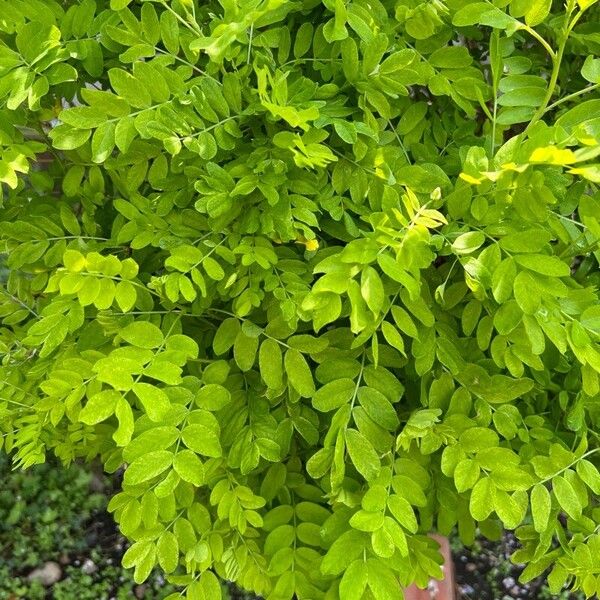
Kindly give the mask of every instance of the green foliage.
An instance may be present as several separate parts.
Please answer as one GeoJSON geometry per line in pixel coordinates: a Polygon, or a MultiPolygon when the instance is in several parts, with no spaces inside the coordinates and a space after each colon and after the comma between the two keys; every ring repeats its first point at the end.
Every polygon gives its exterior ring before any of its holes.
{"type": "Polygon", "coordinates": [[[100,456],[108,473],[126,467],[122,490],[109,503],[121,530],[133,543],[123,560],[141,583],[157,564],[193,599],[220,597],[217,575],[272,599],[398,599],[402,586],[440,574],[440,556],[426,532],[458,530],[467,544],[478,529],[493,537],[500,527],[515,529],[522,544],[514,559],[528,564],[523,580],[546,572],[553,591],[568,583],[591,597],[600,589],[598,433],[600,386],[600,248],[600,111],[596,0],[466,2],[462,0],[339,0],[101,1],[3,0],[0,24],[0,181],[4,182],[0,237],[9,273],[1,291],[0,376],[3,443],[19,468],[42,462],[49,451],[65,462],[100,456]]]}

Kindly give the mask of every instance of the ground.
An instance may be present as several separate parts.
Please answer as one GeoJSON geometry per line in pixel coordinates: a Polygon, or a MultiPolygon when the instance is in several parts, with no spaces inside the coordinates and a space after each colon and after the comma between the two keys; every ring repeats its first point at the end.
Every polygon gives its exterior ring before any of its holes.
{"type": "MultiPolygon", "coordinates": [[[[100,470],[90,473],[89,468],[75,465],[66,470],[53,464],[37,466],[26,472],[11,471],[6,459],[0,457],[0,479],[3,483],[0,493],[0,599],[5,600],[121,600],[133,598],[160,600],[174,590],[159,573],[153,573],[148,582],[140,587],[134,583],[130,572],[120,567],[121,557],[126,548],[124,539],[118,532],[111,517],[105,509],[115,481],[101,474],[100,470]]],[[[516,539],[507,533],[500,542],[476,541],[472,548],[467,548],[454,538],[452,544],[456,573],[458,600],[550,600],[580,600],[580,596],[570,595],[566,592],[560,596],[551,596],[542,578],[525,585],[517,583],[521,568],[511,563],[509,557],[516,547],[516,539]]],[[[250,596],[223,585],[231,600],[252,600],[250,596]]]]}
{"type": "Polygon", "coordinates": [[[452,540],[457,590],[457,600],[510,600],[514,599],[541,600],[583,600],[583,595],[570,594],[567,590],[560,595],[552,595],[546,585],[543,577],[538,578],[527,584],[520,584],[518,580],[523,567],[511,563],[510,556],[518,547],[518,542],[512,534],[507,532],[499,542],[492,542],[479,538],[471,548],[464,547],[457,539],[452,540]]]}

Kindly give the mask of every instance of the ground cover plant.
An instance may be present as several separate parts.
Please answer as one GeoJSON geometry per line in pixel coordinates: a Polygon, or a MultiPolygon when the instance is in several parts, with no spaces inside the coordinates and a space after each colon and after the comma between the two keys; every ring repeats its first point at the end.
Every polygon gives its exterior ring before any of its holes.
{"type": "Polygon", "coordinates": [[[600,351],[599,252],[600,114],[599,5],[594,1],[334,0],[106,1],[3,0],[0,4],[0,179],[3,183],[0,238],[7,266],[0,295],[0,417],[4,446],[17,468],[28,467],[53,454],[63,462],[100,457],[108,473],[125,468],[123,485],[108,507],[132,544],[123,560],[141,583],[157,564],[189,599],[220,597],[219,576],[271,599],[401,599],[401,587],[440,574],[440,554],[427,532],[457,529],[467,545],[479,530],[491,539],[512,528],[521,544],[513,559],[524,564],[523,581],[544,573],[556,594],[565,584],[592,596],[598,592],[600,568],[598,440],[600,351]]]}
{"type": "MultiPolygon", "coordinates": [[[[64,468],[53,459],[24,471],[11,469],[10,462],[4,454],[0,459],[0,476],[2,483],[0,494],[0,597],[4,600],[126,600],[140,598],[147,600],[163,600],[177,588],[167,583],[158,566],[143,585],[135,585],[132,571],[123,569],[120,560],[127,547],[112,518],[106,511],[110,494],[118,484],[118,476],[102,476],[97,469],[91,470],[88,465],[76,463],[64,468]]],[[[224,597],[228,600],[251,600],[234,590],[230,595],[224,587],[224,597]]]]}

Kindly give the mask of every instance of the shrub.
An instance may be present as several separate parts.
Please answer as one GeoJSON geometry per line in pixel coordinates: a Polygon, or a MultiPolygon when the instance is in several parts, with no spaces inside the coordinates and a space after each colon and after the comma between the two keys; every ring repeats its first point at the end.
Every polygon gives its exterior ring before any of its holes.
{"type": "Polygon", "coordinates": [[[467,2],[463,0],[334,0],[104,1],[3,0],[0,24],[1,178],[4,184],[1,237],[9,274],[1,293],[2,418],[5,446],[19,468],[42,462],[49,451],[65,462],[101,457],[108,473],[125,467],[122,491],[109,504],[121,529],[133,542],[123,561],[142,582],[157,563],[192,599],[220,597],[216,574],[272,599],[398,599],[403,585],[441,575],[439,555],[427,532],[457,529],[467,544],[478,530],[493,538],[502,528],[515,529],[523,545],[513,559],[527,564],[524,580],[546,571],[553,591],[567,583],[591,596],[598,590],[600,475],[596,467],[600,359],[599,220],[600,60],[596,59],[599,10],[595,0],[467,2]]]}

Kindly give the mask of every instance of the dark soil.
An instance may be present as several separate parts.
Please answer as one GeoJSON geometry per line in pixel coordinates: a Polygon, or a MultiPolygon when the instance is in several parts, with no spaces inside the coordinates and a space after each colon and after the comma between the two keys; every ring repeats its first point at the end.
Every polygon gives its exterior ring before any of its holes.
{"type": "Polygon", "coordinates": [[[549,600],[553,599],[568,600],[582,600],[584,596],[570,593],[566,591],[557,596],[550,593],[547,587],[543,576],[525,584],[521,584],[518,580],[524,566],[514,565],[509,558],[518,547],[518,542],[512,533],[507,532],[501,541],[493,542],[479,538],[471,548],[464,547],[458,542],[454,544],[453,553],[457,592],[457,600],[510,600],[514,599],[533,600],[549,600]]]}

